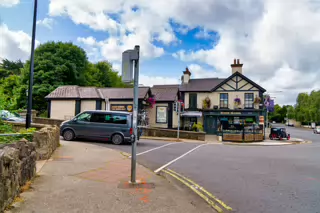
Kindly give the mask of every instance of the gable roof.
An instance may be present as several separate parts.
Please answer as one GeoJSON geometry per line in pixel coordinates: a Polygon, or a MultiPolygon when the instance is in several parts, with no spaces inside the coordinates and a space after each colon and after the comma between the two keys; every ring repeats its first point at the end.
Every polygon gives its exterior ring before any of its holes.
{"type": "Polygon", "coordinates": [[[209,92],[218,85],[226,79],[214,78],[204,78],[202,79],[190,79],[188,83],[186,84],[182,84],[179,89],[183,92],[209,92]]]}
{"type": "Polygon", "coordinates": [[[60,86],[44,98],[49,99],[64,98],[68,99],[73,98],[78,99],[76,98],[80,98],[80,95],[78,90],[79,86],[73,85],[69,85],[71,86],[60,86]]]}
{"type": "Polygon", "coordinates": [[[266,89],[265,89],[250,79],[248,78],[244,75],[238,72],[236,72],[234,73],[223,81],[217,85],[211,90],[212,92],[216,90],[223,85],[232,79],[236,76],[240,76],[240,77],[248,82],[259,89],[260,91],[265,92],[266,92],[266,89]]]}
{"type": "MultiPolygon", "coordinates": [[[[68,85],[70,86],[60,86],[57,88],[55,90],[45,97],[45,99],[103,99],[107,98],[112,99],[133,99],[133,88],[107,88],[85,87],[81,87],[73,85],[68,85]]],[[[152,93],[149,87],[139,87],[139,98],[144,98],[148,92],[152,93]]]]}
{"type": "MultiPolygon", "coordinates": [[[[99,90],[101,94],[103,99],[107,98],[112,99],[133,99],[133,88],[100,88],[99,90]]],[[[151,92],[149,87],[139,87],[139,97],[137,98],[141,99],[145,98],[146,94],[150,92],[151,92]]]]}
{"type": "Polygon", "coordinates": [[[179,85],[154,85],[151,89],[152,94],[155,96],[156,101],[175,101],[179,90],[179,85]]]}

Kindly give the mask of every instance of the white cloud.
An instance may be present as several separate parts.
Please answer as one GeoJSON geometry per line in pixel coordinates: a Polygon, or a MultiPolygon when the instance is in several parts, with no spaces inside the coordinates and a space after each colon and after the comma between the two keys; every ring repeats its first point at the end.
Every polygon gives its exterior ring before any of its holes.
{"type": "Polygon", "coordinates": [[[190,64],[188,67],[189,71],[190,70],[192,74],[192,78],[207,78],[218,77],[216,72],[212,71],[214,70],[209,70],[205,69],[199,65],[197,64],[190,64]]]}
{"type": "Polygon", "coordinates": [[[117,62],[121,61],[122,52],[128,49],[133,49],[135,45],[139,44],[140,46],[141,56],[142,60],[151,58],[160,57],[164,52],[163,48],[157,47],[152,44],[146,37],[148,35],[143,36],[143,34],[138,35],[136,34],[130,34],[128,35],[124,35],[120,37],[110,37],[105,40],[97,41],[92,37],[83,38],[79,37],[77,41],[86,45],[86,49],[89,53],[92,51],[92,47],[98,47],[101,55],[108,60],[112,62],[116,61],[117,62]]]}
{"type": "Polygon", "coordinates": [[[20,3],[20,0],[0,0],[0,7],[11,7],[16,5],[20,3]]]}
{"type": "Polygon", "coordinates": [[[52,29],[52,25],[56,22],[54,22],[54,19],[50,18],[44,18],[43,20],[39,20],[37,21],[37,25],[43,26],[49,29],[52,29]]]}
{"type": "MultiPolygon", "coordinates": [[[[30,55],[31,47],[31,38],[29,35],[22,31],[10,31],[10,29],[5,24],[1,24],[3,25],[0,25],[0,36],[1,40],[0,45],[0,58],[4,58],[10,60],[17,60],[19,59],[24,60],[29,59],[30,55]]],[[[36,41],[36,46],[40,44],[36,41]]]]}
{"type": "MultiPolygon", "coordinates": [[[[55,0],[50,0],[49,11],[49,16],[68,16],[75,23],[87,26],[94,30],[106,31],[106,39],[97,41],[96,39],[82,38],[77,41],[84,43],[93,55],[99,53],[107,60],[119,62],[123,50],[132,48],[138,43],[141,47],[141,51],[143,59],[150,59],[164,54],[164,49],[158,42],[169,45],[177,42],[176,32],[185,32],[196,27],[210,32],[215,31],[219,33],[220,39],[218,45],[210,48],[197,50],[192,49],[178,51],[174,56],[190,63],[205,63],[212,66],[224,76],[231,73],[230,64],[234,58],[239,58],[244,64],[243,70],[245,75],[258,82],[268,89],[284,90],[284,94],[292,94],[292,88],[299,90],[309,89],[320,87],[319,82],[314,81],[320,77],[319,58],[318,51],[320,47],[320,28],[316,27],[320,21],[319,5],[318,1],[302,0],[287,1],[271,0],[236,0],[232,1],[218,0],[181,0],[161,1],[139,0],[79,0],[75,1],[55,0]],[[179,27],[173,30],[173,21],[179,27]]],[[[198,71],[200,76],[206,76],[207,70],[198,71]]],[[[194,71],[203,69],[195,66],[194,71]]]]}
{"type": "Polygon", "coordinates": [[[147,76],[142,74],[142,75],[139,76],[139,84],[143,84],[145,86],[161,85],[166,84],[178,84],[180,83],[178,78],[161,77],[159,76],[147,76]]]}

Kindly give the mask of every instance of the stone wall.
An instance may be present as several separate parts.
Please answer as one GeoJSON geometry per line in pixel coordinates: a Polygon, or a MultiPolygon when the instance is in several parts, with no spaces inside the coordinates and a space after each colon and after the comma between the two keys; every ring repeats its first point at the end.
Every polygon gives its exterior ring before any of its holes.
{"type": "MultiPolygon", "coordinates": [[[[20,116],[24,118],[26,118],[27,110],[23,110],[19,112],[20,116]]],[[[32,115],[32,119],[34,119],[36,116],[38,112],[35,110],[33,110],[31,111],[32,115]]]]}
{"type": "MultiPolygon", "coordinates": [[[[40,124],[33,124],[30,126],[37,129],[37,130],[33,135],[33,141],[36,145],[37,156],[37,160],[40,160],[49,159],[49,158],[55,149],[59,146],[60,142],[60,128],[57,126],[48,125],[40,124]]],[[[19,131],[21,129],[25,129],[25,124],[21,123],[11,122],[7,122],[12,125],[15,131],[19,131]]]]}
{"type": "Polygon", "coordinates": [[[33,136],[33,142],[36,144],[37,160],[40,160],[49,159],[51,155],[60,144],[60,128],[56,126],[46,126],[40,130],[35,132],[33,136]]]}
{"type": "Polygon", "coordinates": [[[33,123],[39,124],[52,125],[60,126],[60,124],[65,120],[56,119],[46,118],[36,117],[33,119],[33,123]]]}
{"type": "MultiPolygon", "coordinates": [[[[36,160],[40,160],[49,159],[55,149],[59,146],[60,142],[60,131],[59,127],[55,126],[42,125],[42,128],[33,134],[33,142],[29,142],[23,139],[18,142],[11,144],[4,145],[0,145],[0,212],[3,212],[3,209],[9,205],[17,195],[19,195],[21,186],[25,185],[27,181],[32,179],[35,175],[36,171],[36,160]]],[[[9,122],[14,126],[15,129],[20,129],[25,127],[18,123],[13,123],[9,122]]],[[[41,124],[36,126],[40,128],[41,124]]]]}
{"type": "Polygon", "coordinates": [[[5,145],[0,146],[0,212],[3,212],[6,207],[11,204],[13,200],[20,192],[20,188],[25,185],[27,181],[31,180],[36,174],[36,144],[29,142],[25,140],[22,140],[13,144],[5,145]]]}
{"type": "MultiPolygon", "coordinates": [[[[25,129],[26,125],[25,123],[13,122],[6,122],[9,123],[12,125],[13,125],[13,129],[18,132],[21,129],[25,129]]],[[[45,127],[49,127],[51,125],[38,124],[32,123],[31,126],[33,128],[37,128],[35,129],[39,130],[45,127]]]]}
{"type": "MultiPolygon", "coordinates": [[[[177,130],[168,129],[152,128],[144,128],[144,135],[142,136],[159,137],[163,137],[176,138],[177,136],[177,130]]],[[[205,132],[200,132],[184,131],[180,131],[179,136],[180,138],[197,140],[204,141],[205,141],[205,132]]]]}

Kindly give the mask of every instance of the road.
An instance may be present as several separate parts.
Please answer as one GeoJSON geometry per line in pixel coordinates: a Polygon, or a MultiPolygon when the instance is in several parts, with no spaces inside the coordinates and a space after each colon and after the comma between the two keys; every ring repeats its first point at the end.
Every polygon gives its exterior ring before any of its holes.
{"type": "MultiPolygon", "coordinates": [[[[316,135],[312,134],[311,130],[306,130],[288,127],[288,131],[293,135],[291,136],[312,140],[313,144],[308,144],[281,146],[267,146],[263,147],[253,146],[235,146],[216,144],[210,144],[200,147],[167,167],[191,179],[205,188],[228,205],[232,207],[234,212],[241,213],[292,213],[309,212],[315,213],[320,212],[320,139],[320,135],[316,135]]],[[[137,159],[139,163],[153,170],[159,168],[172,160],[200,145],[197,143],[174,143],[167,145],[167,142],[151,141],[142,140],[138,145],[138,155],[137,159]]],[[[127,145],[117,146],[111,144],[97,143],[97,145],[119,150],[130,153],[131,147],[127,145]]]]}
{"type": "Polygon", "coordinates": [[[286,125],[275,124],[274,126],[284,127],[286,128],[288,133],[290,133],[291,137],[298,138],[300,138],[308,140],[315,142],[315,143],[320,142],[319,135],[313,133],[312,129],[309,129],[299,128],[284,126],[286,125]]]}

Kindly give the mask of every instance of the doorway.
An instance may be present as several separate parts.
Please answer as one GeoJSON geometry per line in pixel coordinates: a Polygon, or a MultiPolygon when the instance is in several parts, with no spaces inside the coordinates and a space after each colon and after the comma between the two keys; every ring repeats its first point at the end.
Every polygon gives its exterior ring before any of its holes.
{"type": "Polygon", "coordinates": [[[207,134],[211,134],[216,135],[217,133],[217,118],[218,117],[209,115],[205,117],[205,131],[207,134]]]}

